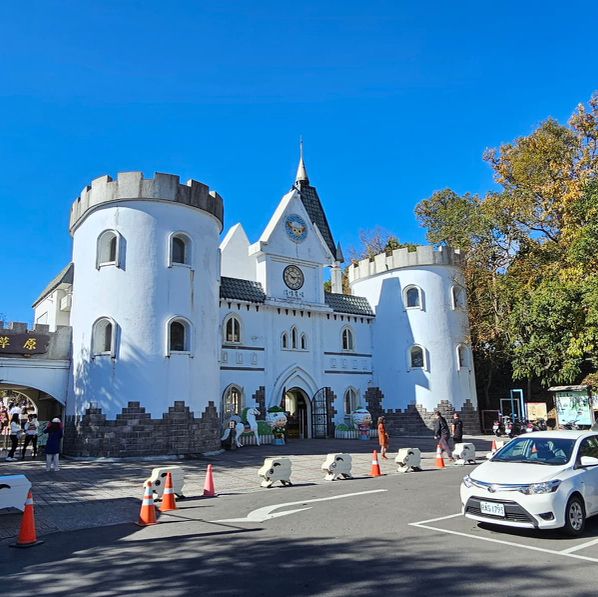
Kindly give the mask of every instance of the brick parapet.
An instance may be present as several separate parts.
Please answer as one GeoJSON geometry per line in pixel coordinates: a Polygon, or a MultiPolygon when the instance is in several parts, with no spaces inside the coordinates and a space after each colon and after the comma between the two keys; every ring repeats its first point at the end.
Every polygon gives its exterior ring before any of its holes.
{"type": "Polygon", "coordinates": [[[116,181],[107,175],[94,179],[90,185],[85,187],[73,204],[70,217],[70,228],[71,234],[86,215],[98,206],[121,201],[141,200],[150,201],[168,201],[182,204],[202,210],[212,215],[219,221],[222,229],[224,214],[223,201],[219,194],[214,191],[210,191],[208,186],[191,179],[184,184],[180,183],[179,175],[156,173],[153,179],[146,179],[141,171],[118,173],[116,181]]]}

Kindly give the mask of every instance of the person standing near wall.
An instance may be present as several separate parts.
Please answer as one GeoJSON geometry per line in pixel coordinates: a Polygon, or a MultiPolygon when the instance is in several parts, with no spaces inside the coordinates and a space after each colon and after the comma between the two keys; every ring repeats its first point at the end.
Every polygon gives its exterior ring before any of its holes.
{"type": "Polygon", "coordinates": [[[33,458],[37,457],[38,432],[39,424],[37,420],[37,416],[34,414],[30,414],[27,421],[24,426],[25,432],[25,437],[24,444],[22,450],[22,459],[25,459],[26,450],[29,443],[32,443],[33,454],[33,458]]]}
{"type": "Polygon", "coordinates": [[[452,427],[452,433],[454,444],[461,443],[463,440],[463,422],[461,419],[459,414],[455,412],[453,416],[452,427]]]}
{"type": "Polygon", "coordinates": [[[380,447],[381,453],[381,458],[388,459],[386,453],[388,449],[389,445],[389,437],[385,427],[385,417],[379,417],[377,421],[377,427],[380,447]]]}
{"type": "Polygon", "coordinates": [[[438,442],[438,444],[442,450],[446,452],[450,460],[454,460],[451,449],[449,445],[450,432],[448,424],[446,420],[438,410],[434,412],[436,419],[434,427],[434,432],[435,438],[438,442]]]}
{"type": "Polygon", "coordinates": [[[59,471],[59,462],[60,442],[63,436],[62,424],[59,418],[53,418],[44,431],[48,434],[48,437],[45,449],[46,457],[46,471],[59,471]]]}
{"type": "Polygon", "coordinates": [[[20,414],[16,413],[12,415],[10,426],[10,434],[11,448],[7,456],[6,461],[14,461],[17,459],[14,456],[18,445],[19,435],[21,431],[21,428],[19,420],[19,415],[20,414]]]}

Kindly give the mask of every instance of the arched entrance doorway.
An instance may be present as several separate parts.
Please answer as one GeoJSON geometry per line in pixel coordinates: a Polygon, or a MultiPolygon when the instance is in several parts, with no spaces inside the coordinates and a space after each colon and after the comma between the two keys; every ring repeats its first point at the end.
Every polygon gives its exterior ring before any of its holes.
{"type": "Polygon", "coordinates": [[[305,391],[298,387],[294,387],[285,391],[282,406],[287,413],[288,420],[287,425],[287,436],[291,439],[307,439],[311,437],[311,417],[311,402],[305,391]]]}

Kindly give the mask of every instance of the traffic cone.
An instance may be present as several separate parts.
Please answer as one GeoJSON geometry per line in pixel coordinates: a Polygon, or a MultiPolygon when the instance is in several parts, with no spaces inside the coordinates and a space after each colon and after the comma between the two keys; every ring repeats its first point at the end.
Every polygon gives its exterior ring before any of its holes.
{"type": "Polygon", "coordinates": [[[207,468],[206,479],[204,485],[203,497],[213,497],[216,495],[214,481],[213,472],[213,468],[212,464],[208,464],[207,468]]]}
{"type": "Polygon", "coordinates": [[[153,495],[152,483],[148,481],[145,486],[144,494],[139,519],[136,524],[139,526],[148,526],[157,524],[156,509],[154,502],[153,495]]]}
{"type": "Polygon", "coordinates": [[[378,459],[377,452],[375,449],[373,452],[372,461],[372,463],[370,475],[371,476],[373,477],[382,476],[382,475],[378,459]]]}
{"type": "Polygon", "coordinates": [[[491,452],[493,453],[497,451],[497,446],[496,441],[497,440],[493,439],[491,447],[491,452]]]}
{"type": "Polygon", "coordinates": [[[26,548],[41,544],[44,541],[37,540],[33,501],[31,489],[30,489],[25,504],[25,508],[21,522],[20,529],[16,543],[9,546],[19,548],[26,548]]]}
{"type": "Polygon", "coordinates": [[[161,505],[159,509],[161,512],[165,512],[177,509],[173,485],[172,475],[171,471],[167,473],[166,483],[163,494],[162,501],[161,505]]]}
{"type": "Polygon", "coordinates": [[[445,468],[445,464],[444,461],[442,454],[442,450],[440,444],[437,445],[436,460],[436,467],[440,469],[441,468],[445,468]]]}

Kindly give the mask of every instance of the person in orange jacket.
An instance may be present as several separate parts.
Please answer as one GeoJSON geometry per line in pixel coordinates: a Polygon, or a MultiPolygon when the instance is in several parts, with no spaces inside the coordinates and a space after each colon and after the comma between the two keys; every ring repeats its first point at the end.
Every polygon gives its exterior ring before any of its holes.
{"type": "Polygon", "coordinates": [[[389,441],[389,437],[385,427],[385,417],[379,417],[377,423],[378,436],[379,440],[381,456],[382,458],[387,459],[386,452],[388,451],[389,441]]]}

